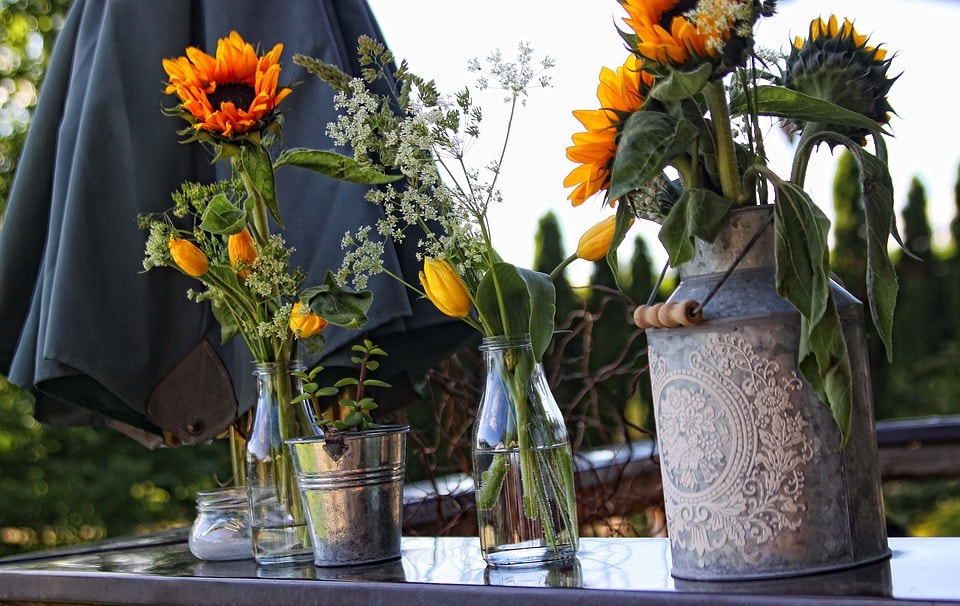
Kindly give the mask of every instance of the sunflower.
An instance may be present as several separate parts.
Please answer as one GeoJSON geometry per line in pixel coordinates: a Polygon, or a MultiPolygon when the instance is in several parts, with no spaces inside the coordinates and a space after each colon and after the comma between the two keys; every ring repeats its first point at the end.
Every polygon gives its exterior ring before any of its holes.
{"type": "Polygon", "coordinates": [[[177,95],[181,102],[182,114],[196,131],[205,131],[226,139],[240,137],[252,131],[259,131],[269,123],[278,104],[292,91],[288,88],[277,89],[280,70],[279,60],[283,44],[276,44],[271,50],[260,58],[252,45],[247,42],[234,30],[228,37],[218,40],[215,58],[194,47],[186,48],[187,56],[163,60],[163,66],[169,78],[165,93],[177,95]]]}
{"type": "MultiPolygon", "coordinates": [[[[867,36],[858,33],[849,19],[844,19],[842,26],[834,14],[827,20],[818,17],[810,23],[808,39],[796,38],[783,72],[783,83],[786,87],[816,98],[823,99],[864,115],[883,125],[889,122],[893,110],[886,98],[895,79],[886,77],[891,63],[884,49],[868,45],[867,36]]],[[[831,125],[830,129],[845,135],[858,142],[865,143],[866,130],[831,125]]],[[[803,123],[792,121],[790,126],[802,130],[803,123]]]]}
{"type": "Polygon", "coordinates": [[[605,67],[601,70],[597,94],[602,109],[592,110],[577,110],[572,113],[587,130],[572,136],[574,145],[567,148],[567,158],[581,165],[573,169],[564,180],[564,187],[577,186],[568,198],[576,207],[596,193],[609,187],[612,165],[617,149],[616,139],[627,117],[642,107],[644,100],[643,92],[653,85],[653,76],[641,70],[640,60],[632,53],[623,65],[615,71],[605,67]]]}
{"type": "Polygon", "coordinates": [[[694,24],[684,16],[688,12],[695,9],[697,5],[697,0],[620,0],[621,4],[628,15],[623,21],[635,32],[637,38],[635,50],[643,57],[653,62],[665,65],[681,66],[687,64],[697,57],[709,59],[716,52],[710,49],[706,36],[702,34],[694,24]]]}
{"type": "Polygon", "coordinates": [[[705,63],[712,63],[719,66],[718,76],[722,76],[734,66],[742,63],[752,46],[752,26],[758,15],[763,12],[763,3],[758,4],[751,0],[619,0],[628,15],[623,21],[635,32],[636,39],[632,41],[635,52],[645,59],[645,68],[658,71],[655,64],[676,67],[687,68],[705,63]]]}

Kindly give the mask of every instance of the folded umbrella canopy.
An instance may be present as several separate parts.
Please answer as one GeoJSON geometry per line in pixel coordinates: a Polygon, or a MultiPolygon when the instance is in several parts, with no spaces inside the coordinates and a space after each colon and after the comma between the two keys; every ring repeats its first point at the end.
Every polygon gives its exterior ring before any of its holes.
{"type": "MultiPolygon", "coordinates": [[[[334,116],[332,89],[291,62],[295,53],[316,57],[357,74],[356,43],[361,33],[384,40],[365,0],[304,0],[285,4],[252,0],[195,0],[191,2],[144,2],[140,0],[74,0],[56,42],[12,188],[0,236],[0,373],[35,395],[35,416],[43,422],[61,425],[109,425],[149,445],[204,443],[221,432],[254,402],[251,356],[241,338],[220,343],[220,328],[207,305],[187,300],[187,290],[200,284],[170,268],[142,272],[145,233],[137,227],[137,214],[163,211],[172,205],[171,194],[185,181],[210,181],[229,177],[226,163],[213,164],[203,145],[181,143],[177,133],[185,123],[161,113],[177,101],[164,93],[163,59],[182,55],[189,45],[213,53],[217,40],[234,30],[261,50],[283,42],[281,84],[294,84],[294,93],[284,101],[284,146],[334,149],[324,130],[334,116]]],[[[439,314],[428,301],[417,298],[396,281],[382,274],[369,282],[375,298],[363,333],[330,327],[322,362],[326,367],[349,366],[349,344],[366,335],[390,352],[381,375],[403,377],[423,369],[459,345],[470,333],[466,325],[439,314]]],[[[343,254],[340,245],[344,232],[377,222],[382,211],[364,200],[365,186],[345,183],[301,169],[285,168],[278,173],[278,198],[285,221],[284,238],[296,250],[291,262],[307,271],[307,284],[321,283],[327,271],[339,267],[343,254]]],[[[383,261],[390,272],[415,278],[418,264],[412,247],[388,249],[383,261]]]]}

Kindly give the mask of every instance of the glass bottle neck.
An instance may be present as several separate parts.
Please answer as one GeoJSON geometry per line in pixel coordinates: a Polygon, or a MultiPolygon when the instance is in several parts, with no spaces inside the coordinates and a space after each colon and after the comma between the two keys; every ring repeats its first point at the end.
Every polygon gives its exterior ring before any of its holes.
{"type": "Polygon", "coordinates": [[[514,335],[506,335],[488,336],[483,338],[480,350],[486,353],[501,351],[509,349],[527,348],[533,350],[529,333],[514,335]]]}

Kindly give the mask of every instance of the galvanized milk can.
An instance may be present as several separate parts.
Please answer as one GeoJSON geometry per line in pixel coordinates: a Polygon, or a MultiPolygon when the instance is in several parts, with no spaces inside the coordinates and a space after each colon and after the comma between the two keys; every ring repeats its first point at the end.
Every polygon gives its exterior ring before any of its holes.
{"type": "Polygon", "coordinates": [[[838,570],[888,558],[871,387],[866,352],[861,303],[835,283],[833,287],[853,368],[854,406],[849,442],[841,449],[841,435],[828,407],[819,400],[797,369],[800,314],[775,291],[772,205],[736,210],[712,245],[698,241],[695,258],[679,267],[681,283],[668,302],[702,301],[713,291],[699,324],[674,328],[647,328],[651,380],[674,578],[696,580],[739,580],[784,577],[838,570]],[[736,261],[748,244],[753,244],[742,260],[736,261]]]}

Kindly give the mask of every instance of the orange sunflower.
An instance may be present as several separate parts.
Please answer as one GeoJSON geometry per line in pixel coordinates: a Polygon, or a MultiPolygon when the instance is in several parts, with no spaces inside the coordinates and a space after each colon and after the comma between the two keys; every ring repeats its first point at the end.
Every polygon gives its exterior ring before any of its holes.
{"type": "Polygon", "coordinates": [[[288,88],[277,89],[280,70],[279,59],[284,45],[278,44],[262,57],[258,57],[256,50],[234,30],[229,36],[218,41],[215,58],[194,47],[186,48],[187,56],[163,60],[163,66],[169,78],[165,93],[175,95],[180,99],[185,118],[192,123],[194,129],[206,131],[225,138],[233,138],[261,128],[266,124],[279,103],[292,91],[288,88]]]}
{"type": "Polygon", "coordinates": [[[587,130],[572,136],[574,145],[567,148],[567,158],[581,165],[573,169],[564,180],[564,187],[576,187],[568,197],[573,206],[578,206],[595,194],[609,187],[612,167],[617,148],[616,140],[624,122],[629,115],[641,109],[644,99],[642,91],[653,85],[653,76],[641,70],[640,60],[632,53],[623,65],[615,71],[605,67],[601,70],[597,94],[601,104],[601,110],[577,110],[572,113],[587,130]]]}
{"type": "Polygon", "coordinates": [[[665,65],[681,66],[686,64],[696,57],[709,58],[715,55],[715,50],[708,43],[708,38],[689,20],[683,15],[697,8],[697,0],[619,0],[628,15],[623,21],[637,34],[636,51],[648,60],[665,65]]]}

